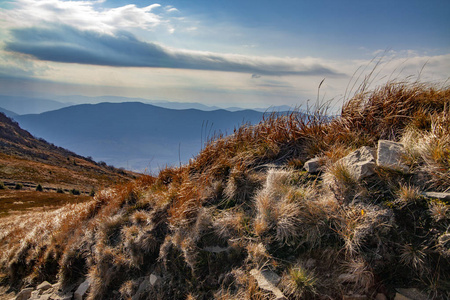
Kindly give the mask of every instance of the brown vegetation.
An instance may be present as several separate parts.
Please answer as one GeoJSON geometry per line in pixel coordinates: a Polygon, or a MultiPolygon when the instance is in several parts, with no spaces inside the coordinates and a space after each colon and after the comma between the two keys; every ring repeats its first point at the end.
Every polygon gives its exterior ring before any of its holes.
{"type": "Polygon", "coordinates": [[[145,176],[133,182],[101,191],[89,202],[69,205],[52,212],[38,212],[0,219],[0,267],[3,283],[16,288],[29,284],[35,285],[43,280],[58,281],[68,290],[88,277],[92,280],[88,299],[111,299],[128,298],[136,294],[143,277],[156,273],[162,280],[141,295],[142,299],[275,299],[274,294],[261,288],[251,274],[252,269],[269,270],[281,278],[278,287],[288,299],[338,299],[347,294],[360,294],[372,299],[380,291],[392,298],[397,287],[415,287],[435,299],[448,299],[450,282],[449,228],[450,224],[450,203],[424,197],[422,191],[449,191],[450,89],[417,83],[389,83],[371,92],[361,89],[343,107],[340,116],[330,119],[320,109],[307,115],[295,112],[285,116],[270,115],[258,125],[240,127],[231,136],[214,138],[192,162],[179,168],[166,168],[156,177],[145,176]],[[375,146],[380,138],[403,142],[408,153],[404,160],[412,172],[405,173],[379,168],[369,177],[357,180],[336,162],[350,151],[363,146],[375,146]],[[320,156],[324,166],[320,174],[309,174],[300,169],[305,160],[320,156]]]}

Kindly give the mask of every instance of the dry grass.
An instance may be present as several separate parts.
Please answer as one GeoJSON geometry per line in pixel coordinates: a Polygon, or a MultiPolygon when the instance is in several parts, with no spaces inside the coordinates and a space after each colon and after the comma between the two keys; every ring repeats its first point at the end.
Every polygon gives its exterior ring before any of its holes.
{"type": "Polygon", "coordinates": [[[91,202],[64,207],[52,212],[33,213],[0,219],[0,271],[5,274],[5,281],[18,286],[46,279],[59,280],[67,287],[89,276],[93,281],[88,299],[131,297],[137,288],[137,284],[154,272],[162,275],[161,286],[152,290],[150,297],[157,299],[273,299],[271,292],[263,290],[249,273],[252,268],[269,268],[283,277],[280,287],[289,299],[336,299],[347,293],[360,293],[370,297],[382,290],[393,293],[397,287],[415,287],[426,291],[430,286],[428,278],[434,278],[433,292],[436,299],[445,298],[446,292],[439,284],[447,279],[450,271],[448,202],[424,198],[421,194],[424,190],[449,191],[449,89],[417,83],[391,82],[371,92],[361,89],[343,107],[340,116],[330,118],[325,115],[326,107],[320,107],[306,115],[299,112],[279,116],[269,115],[257,126],[245,125],[235,130],[231,136],[214,138],[188,165],[162,170],[157,177],[144,177],[131,183],[99,192],[91,202]],[[407,153],[406,161],[414,172],[410,174],[378,169],[369,179],[356,180],[346,166],[339,163],[339,159],[362,146],[375,146],[380,138],[404,142],[407,153]],[[320,174],[307,174],[299,169],[304,161],[314,157],[322,157],[324,167],[320,174]]]}

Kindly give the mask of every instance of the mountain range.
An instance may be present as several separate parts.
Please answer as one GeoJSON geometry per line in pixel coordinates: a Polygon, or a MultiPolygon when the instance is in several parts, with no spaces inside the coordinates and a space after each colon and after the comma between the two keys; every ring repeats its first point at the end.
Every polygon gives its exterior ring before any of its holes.
{"type": "Polygon", "coordinates": [[[19,115],[15,117],[22,127],[36,136],[85,156],[91,156],[97,161],[103,161],[112,165],[142,172],[147,171],[156,171],[168,165],[177,165],[181,163],[185,163],[199,152],[208,139],[219,133],[228,134],[232,133],[233,129],[245,123],[255,124],[261,120],[264,114],[253,110],[242,110],[234,112],[223,110],[204,111],[195,109],[178,110],[164,108],[138,102],[126,102],[124,103],[107,103],[75,105],[39,114],[19,115]]]}

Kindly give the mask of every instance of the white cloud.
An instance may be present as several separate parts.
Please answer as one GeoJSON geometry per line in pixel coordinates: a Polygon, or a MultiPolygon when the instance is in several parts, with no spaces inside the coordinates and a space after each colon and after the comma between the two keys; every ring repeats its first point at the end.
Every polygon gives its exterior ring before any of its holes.
{"type": "Polygon", "coordinates": [[[0,9],[0,19],[4,20],[4,27],[23,27],[41,25],[49,22],[67,25],[82,30],[90,30],[110,34],[114,33],[115,31],[133,28],[151,30],[157,26],[168,23],[153,11],[161,5],[157,4],[153,4],[145,7],[138,7],[132,4],[114,8],[102,8],[99,4],[104,1],[72,1],[50,0],[16,0],[14,9],[0,9]]]}

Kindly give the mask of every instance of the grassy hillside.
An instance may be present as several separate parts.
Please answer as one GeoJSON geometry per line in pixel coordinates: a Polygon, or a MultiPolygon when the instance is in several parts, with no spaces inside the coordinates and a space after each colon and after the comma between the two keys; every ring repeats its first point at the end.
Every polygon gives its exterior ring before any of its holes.
{"type": "Polygon", "coordinates": [[[114,183],[125,182],[135,177],[135,174],[102,164],[97,163],[87,158],[83,157],[63,148],[48,143],[44,140],[35,138],[28,132],[20,128],[17,123],[8,118],[4,115],[0,113],[0,180],[13,181],[26,181],[43,184],[55,187],[60,186],[65,188],[72,187],[86,189],[97,188],[114,183]]]}
{"type": "Polygon", "coordinates": [[[35,286],[44,280],[59,282],[66,292],[72,291],[88,277],[91,282],[87,299],[166,299],[343,299],[373,299],[377,296],[393,300],[399,288],[416,288],[428,299],[448,299],[450,295],[450,203],[422,193],[450,191],[450,88],[417,83],[389,83],[372,91],[359,90],[343,107],[340,116],[330,120],[321,109],[306,117],[294,113],[288,116],[270,116],[258,125],[241,127],[228,137],[215,139],[186,166],[164,169],[157,177],[142,177],[133,182],[102,191],[90,202],[69,205],[52,212],[36,212],[23,216],[0,219],[0,265],[2,284],[17,290],[26,285],[35,286]],[[359,180],[340,159],[364,145],[375,149],[380,139],[402,142],[405,154],[400,157],[403,169],[393,169],[376,165],[371,175],[359,180]],[[321,168],[317,174],[303,171],[304,162],[317,157],[321,168]]]}
{"type": "Polygon", "coordinates": [[[135,178],[136,174],[98,163],[67,150],[50,144],[43,140],[34,138],[30,133],[22,129],[13,121],[0,113],[0,216],[30,209],[36,206],[45,206],[49,207],[60,206],[65,203],[70,203],[88,200],[88,197],[75,197],[67,194],[71,191],[77,191],[88,196],[92,191],[97,191],[110,185],[127,182],[135,178]],[[42,187],[42,192],[36,191],[38,186],[42,187]]]}

